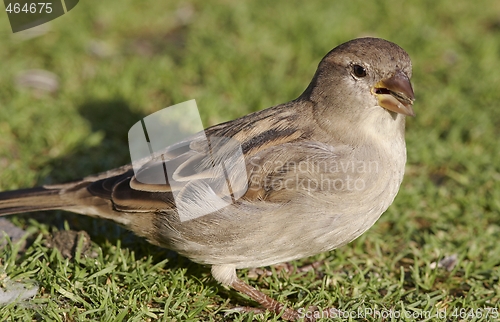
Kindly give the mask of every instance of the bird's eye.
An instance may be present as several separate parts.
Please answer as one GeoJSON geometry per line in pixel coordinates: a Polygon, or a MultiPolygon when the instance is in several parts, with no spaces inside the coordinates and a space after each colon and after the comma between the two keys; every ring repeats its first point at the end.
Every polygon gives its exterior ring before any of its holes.
{"type": "Polygon", "coordinates": [[[366,70],[365,68],[359,65],[353,65],[353,74],[357,77],[365,77],[367,75],[366,70]]]}

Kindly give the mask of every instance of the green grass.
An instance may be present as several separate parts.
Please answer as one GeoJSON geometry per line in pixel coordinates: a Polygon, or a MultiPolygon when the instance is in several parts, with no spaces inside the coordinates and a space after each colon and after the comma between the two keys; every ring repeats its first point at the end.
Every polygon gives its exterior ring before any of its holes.
{"type": "MultiPolygon", "coordinates": [[[[370,35],[390,40],[405,48],[413,59],[416,118],[407,121],[408,164],[405,179],[395,202],[372,229],[346,247],[292,263],[298,267],[320,260],[325,262],[313,271],[247,278],[247,269],[237,274],[269,295],[297,309],[310,306],[335,307],[346,312],[370,310],[434,314],[445,309],[449,320],[485,320],[486,309],[499,307],[500,297],[500,117],[499,109],[500,95],[500,2],[493,0],[452,2],[420,1],[272,1],[168,1],[125,1],[115,2],[81,1],[75,9],[52,22],[50,32],[38,38],[22,41],[12,36],[6,14],[0,14],[0,58],[2,62],[0,77],[0,191],[74,179],[129,162],[127,132],[132,124],[154,111],[190,99],[196,99],[206,127],[297,97],[308,84],[320,59],[333,47],[355,37],[370,35]],[[60,88],[56,93],[40,93],[17,87],[14,80],[20,71],[33,68],[49,70],[59,76],[60,88]],[[432,266],[452,253],[458,255],[457,265],[450,271],[432,266]],[[186,25],[179,25],[177,15],[191,11],[193,15],[186,25]],[[89,53],[90,45],[100,46],[103,56],[89,53]]],[[[0,307],[0,320],[109,321],[146,321],[253,320],[250,314],[235,313],[225,317],[224,312],[238,305],[253,305],[251,301],[214,282],[207,267],[196,264],[169,251],[157,248],[109,223],[59,212],[8,217],[29,232],[27,249],[19,250],[20,244],[11,244],[0,250],[0,284],[8,279],[25,283],[35,280],[40,288],[35,299],[0,307]],[[89,231],[93,256],[82,254],[69,261],[45,244],[52,231],[65,229],[64,219],[70,229],[89,231]]],[[[277,319],[272,313],[256,318],[263,321],[277,319]]],[[[378,321],[377,316],[365,316],[368,321],[378,321]]],[[[432,316],[431,321],[446,321],[432,316]]]]}

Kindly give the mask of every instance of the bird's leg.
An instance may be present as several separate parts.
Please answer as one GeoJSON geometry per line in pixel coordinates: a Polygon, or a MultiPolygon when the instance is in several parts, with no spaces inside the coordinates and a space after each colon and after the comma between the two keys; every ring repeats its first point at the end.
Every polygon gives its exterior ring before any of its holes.
{"type": "Polygon", "coordinates": [[[285,308],[285,306],[279,302],[266,295],[260,291],[237,278],[230,284],[234,289],[248,296],[260,304],[267,309],[278,314],[283,313],[281,317],[285,320],[292,321],[296,321],[299,317],[298,312],[294,310],[289,308],[285,308]]]}
{"type": "MultiPolygon", "coordinates": [[[[281,318],[288,321],[295,321],[302,318],[297,311],[285,307],[284,305],[268,296],[251,286],[239,279],[235,279],[231,285],[234,289],[247,295],[257,302],[261,304],[264,308],[277,314],[283,313],[281,318]]],[[[341,316],[341,311],[334,308],[329,308],[321,310],[316,306],[311,306],[307,310],[308,314],[303,315],[304,321],[313,322],[319,317],[332,319],[341,316]]],[[[245,307],[241,307],[236,310],[238,311],[243,312],[264,313],[260,310],[255,308],[245,307]]]]}

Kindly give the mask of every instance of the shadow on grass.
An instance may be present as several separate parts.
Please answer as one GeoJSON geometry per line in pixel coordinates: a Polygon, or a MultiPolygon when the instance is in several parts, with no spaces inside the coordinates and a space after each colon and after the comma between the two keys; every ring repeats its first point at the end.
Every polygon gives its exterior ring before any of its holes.
{"type": "Polygon", "coordinates": [[[49,176],[50,183],[62,182],[77,179],[89,175],[101,172],[130,163],[130,159],[128,145],[128,131],[133,124],[142,119],[145,115],[140,114],[132,111],[129,105],[124,100],[118,99],[116,100],[94,101],[90,101],[79,107],[79,112],[90,124],[93,132],[100,133],[103,137],[101,141],[95,146],[90,146],[80,145],[70,154],[58,159],[54,159],[49,165],[54,170],[49,176]]]}
{"type": "MultiPolygon", "coordinates": [[[[129,105],[123,100],[118,99],[107,101],[90,101],[80,106],[79,110],[81,115],[90,122],[93,132],[99,132],[103,134],[101,142],[95,146],[88,146],[80,145],[70,154],[52,161],[47,165],[54,170],[46,178],[42,178],[40,185],[48,183],[59,183],[77,180],[83,177],[101,172],[130,163],[130,158],[128,144],[128,131],[132,125],[146,116],[132,111],[129,105]]],[[[137,258],[152,255],[157,263],[167,257],[177,257],[176,253],[169,250],[152,245],[142,238],[135,235],[131,232],[108,220],[94,218],[63,211],[47,211],[18,216],[26,219],[34,219],[57,230],[64,230],[66,221],[71,229],[76,231],[85,230],[94,242],[101,244],[107,241],[115,245],[120,241],[123,248],[128,248],[136,253],[137,258]]]]}

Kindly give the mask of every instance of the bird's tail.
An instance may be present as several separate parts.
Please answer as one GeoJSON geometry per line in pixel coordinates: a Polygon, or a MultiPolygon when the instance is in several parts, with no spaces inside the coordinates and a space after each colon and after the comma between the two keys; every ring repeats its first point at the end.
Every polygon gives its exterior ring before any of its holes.
{"type": "Polygon", "coordinates": [[[49,189],[42,187],[38,187],[34,188],[16,190],[12,191],[0,192],[0,216],[4,215],[36,211],[61,209],[68,208],[68,201],[61,198],[60,193],[60,189],[49,189]]]}

